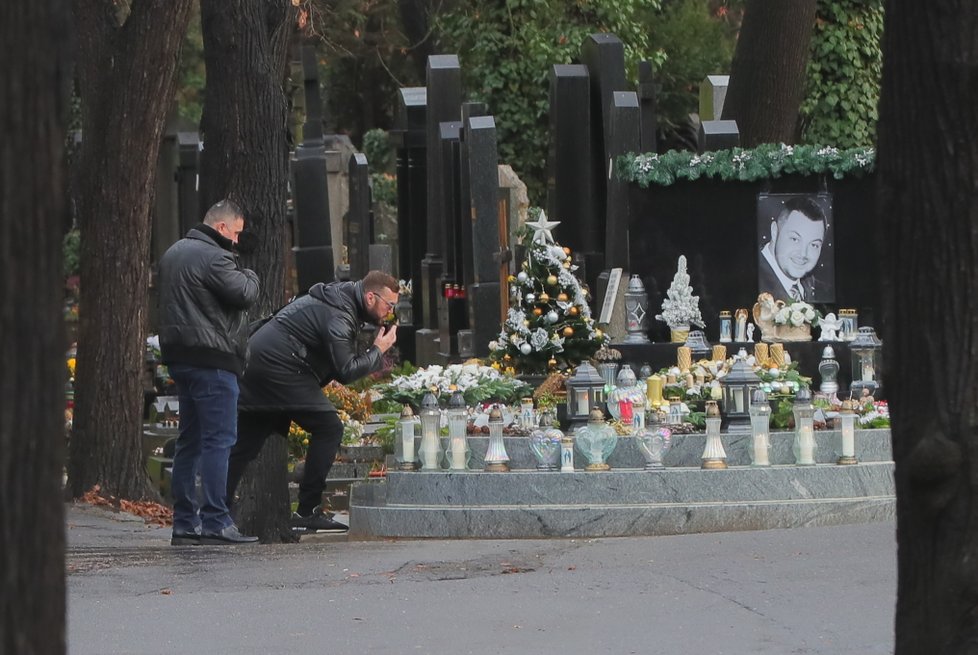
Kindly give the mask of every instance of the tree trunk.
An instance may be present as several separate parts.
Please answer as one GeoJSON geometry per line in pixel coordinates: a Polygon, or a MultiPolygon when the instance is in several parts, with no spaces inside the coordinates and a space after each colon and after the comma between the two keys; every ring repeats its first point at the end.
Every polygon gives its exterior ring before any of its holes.
{"type": "Polygon", "coordinates": [[[77,162],[76,208],[81,235],[81,275],[80,326],[76,378],[76,411],[70,451],[69,482],[71,495],[77,497],[98,483],[107,494],[132,499],[157,497],[145,475],[142,450],[141,419],[143,396],[141,371],[144,361],[148,294],[151,211],[155,188],[156,163],[165,120],[171,105],[177,63],[193,0],[133,0],[129,14],[120,20],[113,0],[74,0],[78,40],[78,74],[82,111],[82,142],[77,162]]]}
{"type": "MultiPolygon", "coordinates": [[[[204,147],[201,159],[201,208],[206,208],[221,198],[230,197],[240,204],[245,214],[246,230],[257,237],[258,249],[243,258],[243,263],[257,272],[261,281],[260,301],[251,309],[254,317],[268,314],[286,301],[284,280],[286,207],[288,182],[288,106],[284,91],[290,41],[295,28],[296,10],[290,0],[242,0],[232,3],[221,0],[201,0],[202,26],[208,84],[202,120],[204,147]]],[[[290,511],[287,478],[287,452],[285,439],[270,438],[258,459],[251,465],[239,489],[240,500],[235,507],[236,520],[246,533],[258,535],[264,543],[295,540],[289,526],[290,511]]]]}
{"type": "Polygon", "coordinates": [[[816,0],[748,0],[731,67],[730,81],[723,107],[722,118],[737,120],[742,147],[752,147],[764,143],[783,142],[789,144],[796,143],[799,111],[804,95],[807,65],[810,55],[809,48],[815,20],[816,0]]]}
{"type": "Polygon", "coordinates": [[[5,70],[0,82],[0,162],[0,330],[0,395],[3,399],[0,414],[0,574],[0,653],[65,653],[64,515],[61,494],[64,448],[64,386],[67,376],[64,357],[63,286],[61,240],[66,222],[64,151],[66,102],[69,79],[70,7],[67,0],[40,0],[9,5],[0,24],[0,41],[5,70]]]}
{"type": "Polygon", "coordinates": [[[895,628],[897,655],[973,655],[978,653],[978,368],[978,113],[973,104],[978,95],[978,15],[971,4],[944,0],[925,2],[904,0],[887,2],[883,46],[884,59],[878,140],[879,228],[884,279],[886,385],[891,403],[897,498],[898,592],[895,628]]]}

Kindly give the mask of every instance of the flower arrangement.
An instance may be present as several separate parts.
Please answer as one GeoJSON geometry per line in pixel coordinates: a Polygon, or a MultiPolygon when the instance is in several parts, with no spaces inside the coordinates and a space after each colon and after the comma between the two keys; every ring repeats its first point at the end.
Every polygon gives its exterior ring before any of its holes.
{"type": "Polygon", "coordinates": [[[656,315],[656,319],[664,322],[672,329],[688,328],[690,324],[705,327],[699,308],[699,297],[692,294],[692,288],[689,283],[690,278],[687,272],[687,261],[685,255],[680,255],[678,262],[677,272],[667,292],[667,296],[663,301],[661,314],[656,315]]]}
{"type": "Polygon", "coordinates": [[[477,364],[453,364],[448,366],[432,365],[408,375],[397,376],[389,383],[376,387],[382,398],[418,407],[427,390],[434,390],[441,402],[446,402],[454,390],[459,389],[469,406],[491,399],[503,402],[509,402],[530,391],[530,386],[510,375],[504,375],[494,368],[477,364]]]}
{"type": "Polygon", "coordinates": [[[813,306],[803,301],[796,301],[789,304],[783,304],[779,300],[779,308],[774,315],[774,322],[778,325],[789,325],[793,327],[800,327],[806,324],[813,326],[817,326],[820,319],[821,315],[813,306]]]}
{"type": "Polygon", "coordinates": [[[345,413],[349,419],[361,422],[368,421],[372,412],[370,393],[359,393],[337,382],[333,381],[323,388],[323,392],[341,414],[345,413]]]}

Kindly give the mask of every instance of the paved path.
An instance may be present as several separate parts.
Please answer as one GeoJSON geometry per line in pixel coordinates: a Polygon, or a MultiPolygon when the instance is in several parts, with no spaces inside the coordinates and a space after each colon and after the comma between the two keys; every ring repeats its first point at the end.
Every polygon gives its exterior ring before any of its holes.
{"type": "Polygon", "coordinates": [[[236,547],[169,547],[168,532],[102,510],[68,505],[69,652],[74,655],[132,653],[325,653],[336,655],[371,653],[482,654],[772,654],[891,654],[896,581],[894,523],[753,532],[583,540],[347,541],[335,538],[292,545],[236,547]]]}

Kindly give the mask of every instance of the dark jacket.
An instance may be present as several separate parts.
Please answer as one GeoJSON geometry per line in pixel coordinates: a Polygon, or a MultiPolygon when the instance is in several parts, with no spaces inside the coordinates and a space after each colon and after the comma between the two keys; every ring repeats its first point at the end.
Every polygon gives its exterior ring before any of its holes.
{"type": "Polygon", "coordinates": [[[166,251],[159,263],[159,336],[163,364],[185,364],[206,368],[216,368],[242,375],[247,361],[246,311],[258,297],[259,287],[257,275],[251,270],[239,268],[231,251],[233,243],[208,225],[200,224],[166,251]]]}
{"type": "MultiPolygon", "coordinates": [[[[758,287],[759,293],[768,292],[777,300],[781,300],[789,304],[793,302],[790,296],[789,290],[785,289],[777,275],[766,258],[761,253],[758,258],[758,268],[759,272],[758,287]]],[[[804,301],[810,304],[817,302],[834,302],[834,292],[821,279],[817,278],[812,273],[800,279],[804,292],[804,301]]]]}
{"type": "Polygon", "coordinates": [[[369,317],[364,310],[364,294],[361,282],[317,283],[303,296],[279,310],[274,317],[253,334],[249,343],[251,356],[248,368],[240,385],[239,410],[271,411],[286,410],[336,411],[322,392],[322,386],[333,380],[346,384],[381,368],[382,352],[373,345],[363,353],[357,352],[357,342],[362,325],[369,317]]]}

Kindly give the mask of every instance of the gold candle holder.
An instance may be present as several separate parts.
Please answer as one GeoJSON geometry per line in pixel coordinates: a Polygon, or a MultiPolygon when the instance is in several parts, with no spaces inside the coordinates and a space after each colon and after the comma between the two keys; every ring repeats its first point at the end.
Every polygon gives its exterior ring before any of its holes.
{"type": "Polygon", "coordinates": [[[677,364],[680,371],[685,372],[690,369],[692,362],[692,356],[691,349],[686,346],[680,346],[677,350],[677,364]]]}
{"type": "Polygon", "coordinates": [[[758,365],[764,364],[769,358],[769,347],[767,343],[756,343],[754,347],[754,354],[755,360],[758,365]]]}
{"type": "Polygon", "coordinates": [[[775,343],[770,345],[770,356],[775,366],[779,369],[783,369],[785,365],[785,358],[784,345],[780,343],[775,343]]]}
{"type": "Polygon", "coordinates": [[[726,346],[722,345],[714,345],[712,348],[712,360],[717,361],[725,361],[727,357],[727,351],[726,346]]]}

